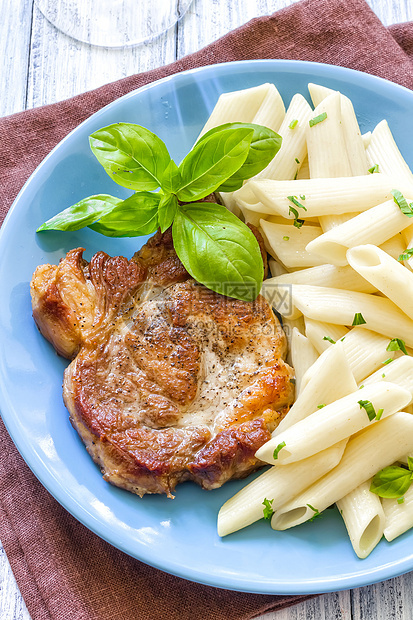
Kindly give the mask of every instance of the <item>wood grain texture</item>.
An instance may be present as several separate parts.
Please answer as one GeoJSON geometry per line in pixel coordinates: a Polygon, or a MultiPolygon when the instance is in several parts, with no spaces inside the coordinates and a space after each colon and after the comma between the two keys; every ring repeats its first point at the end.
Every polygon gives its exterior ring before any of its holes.
{"type": "MultiPolygon", "coordinates": [[[[2,64],[0,75],[0,116],[64,99],[122,77],[163,65],[199,49],[256,16],[268,14],[299,0],[194,0],[188,12],[179,24],[151,43],[134,48],[108,49],[94,47],[74,41],[54,28],[42,15],[31,0],[0,0],[0,14],[2,18],[0,42],[0,57],[2,64]]],[[[260,620],[409,620],[413,617],[413,572],[382,583],[350,591],[327,594],[287,609],[261,616],[260,620]]],[[[0,546],[0,620],[31,620],[17,587],[4,552],[0,546]]],[[[366,0],[384,24],[388,24],[413,20],[413,0],[366,0]]]]}

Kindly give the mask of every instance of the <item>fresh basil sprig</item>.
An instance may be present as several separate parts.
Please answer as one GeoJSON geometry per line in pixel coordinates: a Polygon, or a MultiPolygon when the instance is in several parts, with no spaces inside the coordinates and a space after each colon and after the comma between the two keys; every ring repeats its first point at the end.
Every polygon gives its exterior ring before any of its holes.
{"type": "Polygon", "coordinates": [[[118,184],[136,192],[124,200],[108,195],[91,196],[64,210],[40,226],[37,232],[49,230],[74,231],[86,226],[108,237],[130,237],[151,234],[159,228],[163,232],[171,226],[175,250],[182,263],[193,278],[216,292],[251,302],[259,293],[263,278],[263,262],[258,242],[249,228],[222,205],[208,202],[198,202],[215,191],[232,191],[242,186],[243,181],[257,174],[267,166],[281,146],[281,137],[270,129],[256,124],[228,123],[211,130],[201,137],[179,166],[171,159],[166,146],[160,138],[144,127],[127,123],[117,123],[94,132],[90,137],[91,149],[107,173],[118,184]]]}
{"type": "Polygon", "coordinates": [[[410,486],[413,475],[413,459],[408,456],[408,469],[394,465],[385,468],[376,474],[371,482],[370,491],[380,496],[380,497],[397,499],[404,495],[410,486]]]}

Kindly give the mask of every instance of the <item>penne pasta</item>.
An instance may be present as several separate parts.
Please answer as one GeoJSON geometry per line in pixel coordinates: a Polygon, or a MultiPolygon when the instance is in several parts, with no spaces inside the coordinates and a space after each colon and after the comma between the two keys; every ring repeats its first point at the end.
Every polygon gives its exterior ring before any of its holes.
{"type": "Polygon", "coordinates": [[[351,267],[383,293],[411,318],[413,318],[413,273],[381,249],[373,245],[367,244],[354,247],[347,252],[347,259],[351,267]]]}
{"type": "Polygon", "coordinates": [[[312,343],[315,348],[320,355],[345,336],[349,334],[349,331],[346,327],[329,323],[321,322],[306,318],[305,321],[305,334],[312,343]]]}
{"type": "Polygon", "coordinates": [[[302,226],[300,229],[290,225],[277,224],[260,219],[260,226],[267,251],[275,258],[280,260],[287,268],[306,267],[323,264],[323,259],[307,250],[306,249],[309,243],[318,237],[322,231],[318,226],[302,226]]]}
{"type": "Polygon", "coordinates": [[[275,435],[256,451],[257,458],[271,464],[287,464],[304,459],[342,440],[347,438],[376,423],[376,416],[384,418],[401,410],[412,401],[412,393],[395,384],[387,382],[377,382],[361,388],[317,410],[302,420],[285,429],[275,431],[275,435]],[[364,410],[362,403],[368,403],[372,410],[364,410]]]}
{"type": "Polygon", "coordinates": [[[291,364],[295,371],[295,376],[296,384],[295,389],[296,397],[299,395],[300,391],[302,377],[311,365],[315,362],[318,357],[318,353],[313,346],[310,340],[295,327],[292,329],[291,346],[291,364]]]}
{"type": "MultiPolygon", "coordinates": [[[[277,88],[272,84],[266,83],[261,85],[247,89],[225,93],[220,96],[216,104],[202,130],[198,138],[211,129],[223,124],[230,122],[252,123],[254,119],[265,100],[269,92],[277,88]]],[[[281,98],[278,105],[284,107],[281,98]]]]}
{"type": "Polygon", "coordinates": [[[411,486],[404,494],[402,503],[398,503],[397,499],[383,498],[382,501],[382,505],[385,517],[384,530],[384,535],[387,541],[391,541],[404,533],[413,526],[413,486],[411,486]]]}
{"type": "Polygon", "coordinates": [[[366,150],[368,165],[372,167],[378,164],[379,172],[385,174],[396,175],[408,183],[413,183],[413,175],[408,166],[394,140],[393,136],[386,120],[382,120],[375,128],[372,132],[370,142],[366,150]]]}
{"type": "Polygon", "coordinates": [[[368,556],[382,538],[385,525],[385,517],[382,505],[378,496],[369,490],[371,481],[368,480],[357,487],[344,497],[337,502],[337,507],[344,521],[354,550],[359,558],[363,559],[368,556]]]}
{"type": "Polygon", "coordinates": [[[256,204],[250,204],[249,209],[272,215],[280,215],[288,219],[295,219],[290,208],[294,206],[287,196],[304,197],[300,199],[307,210],[300,215],[306,217],[314,217],[352,213],[360,213],[393,198],[391,192],[396,186],[405,196],[413,195],[413,184],[401,183],[397,179],[381,174],[372,174],[351,177],[303,179],[294,181],[288,180],[283,181],[256,177],[248,182],[247,187],[254,192],[256,204]]]}
{"type": "Polygon", "coordinates": [[[357,315],[361,314],[365,322],[359,328],[372,330],[389,338],[394,338],[396,334],[405,341],[408,346],[413,346],[413,321],[392,302],[388,299],[374,295],[337,289],[293,284],[284,286],[282,293],[283,308],[292,314],[302,314],[306,317],[316,320],[348,326],[352,325],[357,315]]]}
{"type": "Polygon", "coordinates": [[[272,274],[273,278],[268,279],[268,285],[273,284],[303,284],[335,288],[355,291],[367,293],[373,293],[378,290],[358,274],[355,270],[348,266],[340,267],[329,264],[324,264],[289,273],[272,274]]]}
{"type": "Polygon", "coordinates": [[[354,489],[371,478],[379,471],[397,461],[406,453],[413,449],[413,415],[403,412],[398,412],[390,417],[368,427],[349,439],[341,461],[338,465],[315,483],[274,513],[271,523],[273,529],[284,530],[307,521],[347,495],[354,489]]]}
{"type": "Polygon", "coordinates": [[[308,244],[307,251],[318,255],[334,265],[343,266],[347,264],[347,250],[358,245],[365,244],[380,245],[408,226],[410,222],[409,218],[405,216],[393,200],[389,200],[383,203],[365,211],[321,235],[308,244]]]}
{"type": "Polygon", "coordinates": [[[413,394],[413,358],[409,356],[402,356],[401,358],[395,359],[390,363],[383,366],[378,370],[362,381],[365,386],[370,385],[378,381],[388,381],[398,385],[408,390],[413,394]]]}
{"type": "Polygon", "coordinates": [[[331,404],[337,399],[345,396],[357,390],[357,385],[344,352],[344,348],[340,345],[330,349],[319,363],[317,359],[317,372],[312,374],[310,381],[306,382],[296,400],[286,415],[272,434],[273,437],[307,417],[317,410],[318,406],[323,405],[331,404]]]}
{"type": "Polygon", "coordinates": [[[292,498],[336,466],[341,458],[347,442],[343,441],[301,462],[281,467],[271,467],[229,499],[221,508],[218,515],[218,535],[222,537],[241,529],[263,518],[263,499],[271,500],[271,506],[273,510],[277,509],[292,498]]]}
{"type": "MultiPolygon", "coordinates": [[[[348,362],[351,370],[357,383],[361,382],[372,373],[381,369],[395,357],[397,351],[388,351],[389,339],[384,336],[358,326],[349,331],[340,339],[348,362]]],[[[313,375],[319,371],[319,366],[324,361],[325,353],[322,353],[316,363],[307,371],[302,380],[303,386],[310,380],[313,375]]],[[[311,327],[308,332],[308,336],[311,341],[311,327]]],[[[306,319],[306,325],[310,325],[310,320],[306,319]]],[[[325,343],[331,348],[331,343],[325,343]]]]}

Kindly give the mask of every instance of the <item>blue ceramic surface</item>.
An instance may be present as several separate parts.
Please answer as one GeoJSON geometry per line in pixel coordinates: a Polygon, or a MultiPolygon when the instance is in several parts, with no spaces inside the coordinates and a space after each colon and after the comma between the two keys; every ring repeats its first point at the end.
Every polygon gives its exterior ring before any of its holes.
{"type": "Polygon", "coordinates": [[[1,230],[0,243],[0,407],[4,421],[20,453],[40,481],[66,509],[91,530],[128,554],[158,568],[185,578],[219,587],[267,594],[324,592],[359,586],[386,579],[413,569],[413,530],[390,544],[383,540],[367,559],[359,560],[354,553],[337,510],[327,510],[322,518],[285,532],[273,532],[268,523],[263,521],[221,540],[215,531],[218,507],[244,484],[233,481],[214,491],[204,491],[189,482],[178,487],[174,501],[160,496],[138,497],[105,483],[69,422],[61,393],[62,374],[66,364],[38,332],[32,319],[29,286],[32,273],[39,263],[55,263],[69,250],[80,245],[86,248],[86,259],[99,250],[130,257],[145,239],[108,239],[89,230],[67,233],[35,234],[35,229],[49,217],[85,196],[97,193],[110,193],[126,197],[126,191],[112,183],[89,150],[88,135],[98,128],[119,121],[138,123],[156,132],[166,143],[175,160],[179,161],[190,148],[213,107],[220,93],[253,86],[269,81],[275,83],[287,105],[295,91],[307,96],[307,83],[313,81],[340,90],[352,99],[363,132],[373,128],[382,118],[387,118],[397,142],[409,164],[413,164],[413,93],[397,85],[368,75],[338,67],[303,62],[266,60],[222,64],[178,74],[140,89],[116,101],[89,118],[56,147],[33,174],[20,193],[1,230]]]}

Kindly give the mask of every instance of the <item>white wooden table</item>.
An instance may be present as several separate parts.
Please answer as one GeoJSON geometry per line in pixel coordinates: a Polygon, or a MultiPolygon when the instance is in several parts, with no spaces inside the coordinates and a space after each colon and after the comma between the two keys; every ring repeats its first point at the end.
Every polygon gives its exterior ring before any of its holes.
{"type": "MultiPolygon", "coordinates": [[[[31,0],[0,0],[0,14],[2,18],[0,28],[0,94],[0,116],[61,100],[120,78],[163,65],[197,50],[255,16],[271,13],[298,0],[194,0],[188,12],[178,25],[149,45],[122,49],[104,49],[81,44],[59,32],[45,19],[31,0]]],[[[413,573],[383,583],[350,591],[328,594],[279,612],[263,616],[260,620],[408,620],[413,619],[413,573]]],[[[0,544],[0,620],[31,620],[17,587],[6,556],[0,544]]],[[[413,0],[367,0],[384,25],[413,20],[413,0]]]]}

